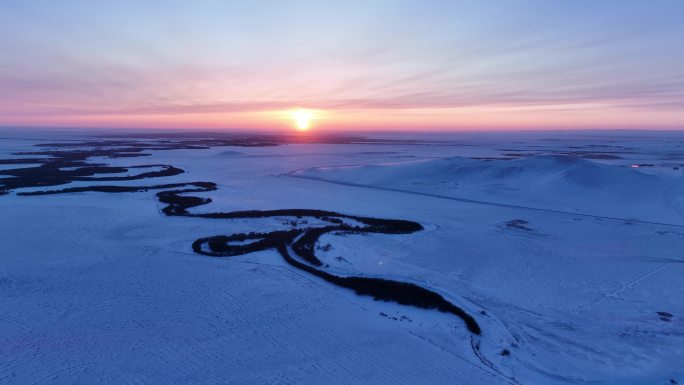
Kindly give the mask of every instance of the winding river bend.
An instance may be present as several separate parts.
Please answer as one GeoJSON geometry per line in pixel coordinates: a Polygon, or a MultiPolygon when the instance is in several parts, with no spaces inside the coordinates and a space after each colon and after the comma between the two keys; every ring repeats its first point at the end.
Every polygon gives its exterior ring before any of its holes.
{"type": "MultiPolygon", "coordinates": [[[[189,209],[210,204],[212,199],[190,195],[196,193],[218,190],[215,182],[191,182],[133,186],[109,185],[83,186],[49,190],[18,191],[19,196],[61,194],[79,192],[98,192],[115,193],[160,190],[156,195],[158,200],[165,205],[162,210],[165,215],[215,219],[286,217],[298,218],[305,217],[318,219],[323,225],[262,233],[242,233],[214,236],[198,239],[191,246],[196,253],[214,257],[229,257],[275,248],[289,265],[341,287],[353,290],[359,295],[370,296],[378,300],[395,302],[404,305],[437,310],[460,318],[471,333],[479,336],[482,331],[475,318],[437,293],[412,283],[376,278],[336,275],[329,272],[315,254],[316,244],[322,235],[333,232],[342,232],[348,234],[380,233],[385,234],[408,234],[424,229],[419,223],[404,220],[382,219],[344,214],[330,211],[309,209],[293,209],[198,213],[191,213],[189,209]]],[[[94,162],[90,158],[128,158],[148,156],[150,150],[201,149],[216,146],[271,146],[281,144],[281,138],[257,137],[252,138],[200,139],[111,140],[98,142],[47,143],[37,146],[50,149],[13,154],[30,157],[6,159],[0,159],[0,165],[23,165],[19,168],[0,170],[0,195],[24,188],[40,188],[63,185],[73,182],[112,182],[148,179],[183,174],[184,170],[170,165],[152,164],[121,167],[94,162]]]]}

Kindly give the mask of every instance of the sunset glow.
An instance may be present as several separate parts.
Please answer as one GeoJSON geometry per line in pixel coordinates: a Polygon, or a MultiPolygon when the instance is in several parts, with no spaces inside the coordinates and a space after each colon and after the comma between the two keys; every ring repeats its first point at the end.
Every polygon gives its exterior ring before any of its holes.
{"type": "Polygon", "coordinates": [[[600,1],[579,8],[572,2],[542,2],[534,0],[468,2],[430,0],[430,6],[420,2],[372,1],[326,2],[299,0],[286,4],[279,2],[172,2],[167,5],[123,0],[119,2],[6,2],[0,17],[0,126],[36,126],[232,128],[283,130],[365,130],[438,130],[634,128],[675,129],[684,127],[684,51],[677,48],[684,33],[683,2],[665,1],[657,7],[648,2],[600,1]],[[301,111],[292,116],[293,106],[306,106],[307,111],[326,111],[325,121],[301,111]],[[273,111],[290,111],[289,117],[276,116],[273,111]]]}

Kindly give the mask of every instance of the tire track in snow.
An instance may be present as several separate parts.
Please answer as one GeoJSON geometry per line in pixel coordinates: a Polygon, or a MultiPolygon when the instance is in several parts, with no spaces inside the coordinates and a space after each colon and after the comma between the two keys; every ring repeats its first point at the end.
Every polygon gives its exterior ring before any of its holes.
{"type": "Polygon", "coordinates": [[[307,176],[290,173],[287,173],[278,175],[288,177],[344,186],[392,192],[429,197],[467,203],[491,206],[496,207],[525,210],[575,216],[620,221],[625,221],[646,224],[673,227],[680,228],[684,228],[684,224],[676,224],[634,219],[606,216],[584,213],[579,213],[567,211],[504,203],[456,197],[438,194],[387,187],[369,185],[307,176]]]}
{"type": "Polygon", "coordinates": [[[631,289],[637,284],[642,281],[656,274],[668,266],[674,263],[676,261],[669,261],[637,277],[630,281],[621,284],[619,288],[611,292],[603,294],[599,297],[584,305],[586,306],[590,306],[595,304],[607,298],[612,297],[616,297],[620,293],[626,290],[631,289]]]}

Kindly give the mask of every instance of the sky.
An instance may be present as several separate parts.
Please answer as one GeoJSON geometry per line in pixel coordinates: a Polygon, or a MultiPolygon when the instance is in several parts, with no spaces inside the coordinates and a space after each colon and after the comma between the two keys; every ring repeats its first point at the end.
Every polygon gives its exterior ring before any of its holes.
{"type": "Polygon", "coordinates": [[[467,0],[211,1],[140,0],[134,1],[0,0],[0,126],[292,129],[292,110],[305,109],[311,113],[313,128],[324,130],[413,130],[570,129],[684,129],[684,0],[467,0]]]}

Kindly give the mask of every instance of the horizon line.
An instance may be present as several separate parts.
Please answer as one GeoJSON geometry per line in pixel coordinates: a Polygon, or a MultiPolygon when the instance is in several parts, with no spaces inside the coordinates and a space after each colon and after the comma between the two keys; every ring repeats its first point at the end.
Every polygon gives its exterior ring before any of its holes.
{"type": "Polygon", "coordinates": [[[129,126],[75,126],[59,125],[55,126],[33,125],[0,125],[0,130],[48,130],[77,131],[90,130],[99,131],[116,130],[139,131],[169,131],[192,132],[242,132],[280,134],[287,133],[302,136],[312,136],[318,134],[337,134],[380,133],[384,134],[403,133],[437,134],[460,133],[483,133],[544,132],[684,132],[684,126],[680,127],[665,128],[661,127],[656,128],[634,127],[585,127],[563,128],[559,127],[529,128],[504,127],[500,128],[428,128],[424,129],[412,128],[372,128],[364,129],[318,128],[308,131],[299,131],[289,128],[248,128],[226,127],[165,127],[161,126],[153,127],[129,126]]]}

